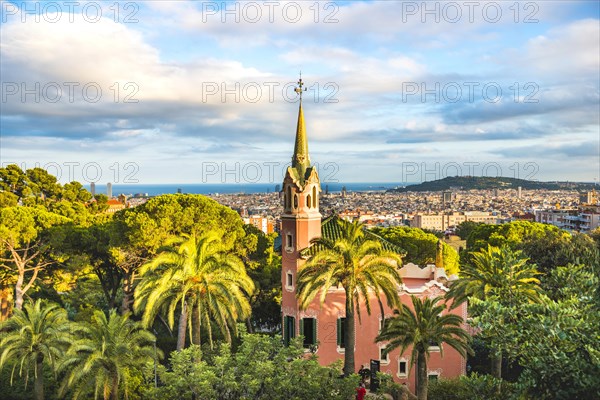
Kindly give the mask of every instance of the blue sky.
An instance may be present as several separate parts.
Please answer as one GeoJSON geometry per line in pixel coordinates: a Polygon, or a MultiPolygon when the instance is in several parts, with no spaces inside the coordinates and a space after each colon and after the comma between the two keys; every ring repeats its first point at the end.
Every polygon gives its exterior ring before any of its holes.
{"type": "Polygon", "coordinates": [[[71,180],[126,183],[279,182],[292,151],[298,103],[292,88],[300,70],[308,90],[303,96],[311,159],[320,167],[322,180],[348,182],[394,182],[431,180],[450,175],[499,175],[534,179],[591,181],[600,178],[600,45],[599,2],[593,1],[525,1],[469,2],[423,1],[331,2],[219,2],[158,1],[138,2],[1,2],[0,56],[2,91],[0,119],[0,157],[2,164],[16,162],[27,168],[44,166],[64,182],[71,180]]]}

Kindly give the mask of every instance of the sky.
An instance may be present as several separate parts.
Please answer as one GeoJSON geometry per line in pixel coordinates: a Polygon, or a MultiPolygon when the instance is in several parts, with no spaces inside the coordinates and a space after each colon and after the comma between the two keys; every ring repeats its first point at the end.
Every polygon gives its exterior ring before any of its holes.
{"type": "Polygon", "coordinates": [[[301,71],[304,83],[303,104],[311,158],[324,182],[419,182],[457,175],[504,176],[545,181],[563,180],[592,182],[600,179],[600,3],[596,1],[300,1],[198,2],[182,1],[78,1],[12,2],[0,0],[0,164],[18,163],[23,168],[44,167],[63,182],[74,180],[86,183],[279,183],[292,155],[298,108],[298,95],[293,91],[301,71]]]}

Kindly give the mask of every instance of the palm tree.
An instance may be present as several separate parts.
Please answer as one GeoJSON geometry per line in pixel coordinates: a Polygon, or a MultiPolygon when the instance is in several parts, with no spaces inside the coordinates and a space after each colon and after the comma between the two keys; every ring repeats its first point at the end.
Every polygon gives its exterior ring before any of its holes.
{"type": "Polygon", "coordinates": [[[93,390],[95,400],[101,394],[105,400],[117,400],[119,396],[119,388],[122,384],[127,391],[127,378],[131,371],[160,356],[156,351],[153,345],[156,339],[152,333],[143,329],[140,323],[129,320],[129,314],[119,315],[113,309],[107,317],[102,311],[95,311],[90,323],[76,325],[74,329],[75,338],[58,369],[67,373],[59,391],[59,396],[64,397],[68,390],[72,390],[74,399],[85,397],[89,398],[89,393],[93,390]]]}
{"type": "Polygon", "coordinates": [[[44,400],[43,365],[48,362],[54,371],[56,363],[68,346],[70,326],[66,311],[55,304],[49,304],[38,300],[34,302],[25,303],[24,310],[15,309],[12,317],[0,324],[0,329],[3,333],[0,337],[0,368],[10,361],[13,365],[11,376],[11,385],[15,370],[19,365],[19,377],[25,375],[25,381],[29,381],[29,373],[32,368],[34,372],[34,396],[36,400],[44,400]]]}
{"type": "Polygon", "coordinates": [[[453,314],[440,315],[447,308],[442,297],[420,299],[411,295],[414,312],[409,306],[403,304],[398,315],[386,321],[381,333],[375,338],[377,342],[388,342],[385,351],[388,352],[399,347],[402,354],[408,347],[412,346],[411,364],[417,364],[417,396],[419,400],[426,400],[428,387],[427,365],[430,353],[429,347],[435,344],[439,346],[441,355],[443,356],[443,342],[455,349],[465,358],[471,351],[469,344],[470,335],[462,328],[463,318],[453,314]]]}
{"type": "Polygon", "coordinates": [[[173,328],[176,309],[180,310],[177,350],[181,349],[185,346],[186,326],[193,328],[191,343],[200,344],[200,329],[203,324],[208,334],[208,340],[212,348],[213,340],[212,322],[216,324],[230,342],[232,332],[236,332],[236,322],[250,315],[251,309],[247,296],[254,291],[254,283],[248,275],[242,261],[224,247],[220,238],[214,233],[209,233],[202,236],[185,235],[170,242],[155,259],[142,267],[140,272],[142,279],[136,290],[134,309],[138,311],[143,309],[143,324],[148,327],[160,311],[166,311],[169,324],[173,328]]]}
{"type": "MultiPolygon", "coordinates": [[[[492,297],[498,298],[503,303],[507,305],[515,305],[521,298],[531,302],[539,302],[541,293],[540,282],[536,277],[539,273],[535,265],[527,263],[528,259],[522,255],[522,251],[513,251],[507,245],[500,248],[489,245],[487,249],[483,249],[477,252],[471,253],[471,261],[461,268],[459,280],[452,284],[446,297],[453,300],[452,308],[456,307],[469,298],[473,297],[482,300],[486,300],[492,297]]],[[[492,375],[501,378],[502,355],[501,351],[497,350],[492,357],[492,375]]]]}
{"type": "Polygon", "coordinates": [[[344,375],[355,373],[354,351],[355,335],[355,310],[357,310],[360,322],[360,308],[356,307],[360,300],[365,304],[367,312],[371,314],[370,296],[374,293],[379,298],[383,294],[391,307],[399,304],[398,295],[398,285],[402,283],[397,266],[402,263],[398,254],[385,250],[380,241],[366,239],[362,223],[352,223],[341,220],[336,220],[340,229],[340,235],[337,239],[319,238],[311,241],[316,248],[316,253],[299,270],[297,279],[298,285],[298,298],[301,309],[306,309],[311,303],[317,294],[320,293],[320,303],[324,303],[329,287],[340,286],[344,288],[346,297],[345,304],[346,314],[344,339],[346,344],[344,364],[344,375]]]}

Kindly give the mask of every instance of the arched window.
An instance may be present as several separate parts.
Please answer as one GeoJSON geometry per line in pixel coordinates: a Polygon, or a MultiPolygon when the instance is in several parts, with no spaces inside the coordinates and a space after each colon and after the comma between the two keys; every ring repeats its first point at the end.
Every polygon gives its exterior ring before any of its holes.
{"type": "Polygon", "coordinates": [[[298,196],[296,193],[294,196],[294,209],[297,209],[298,207],[298,196]]]}
{"type": "Polygon", "coordinates": [[[312,207],[312,196],[309,194],[307,197],[307,207],[310,208],[312,207]]]}
{"type": "Polygon", "coordinates": [[[312,191],[312,200],[313,204],[312,206],[313,208],[317,208],[317,195],[316,186],[313,186],[312,191]]]}
{"type": "Polygon", "coordinates": [[[285,207],[286,209],[290,209],[291,207],[291,187],[289,186],[288,185],[286,189],[285,200],[285,207]]]}

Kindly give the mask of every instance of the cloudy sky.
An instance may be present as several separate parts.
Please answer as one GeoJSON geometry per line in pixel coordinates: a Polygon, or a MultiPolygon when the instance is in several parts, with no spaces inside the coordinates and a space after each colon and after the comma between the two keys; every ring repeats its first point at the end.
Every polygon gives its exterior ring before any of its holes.
{"type": "Polygon", "coordinates": [[[42,165],[65,181],[71,180],[127,183],[278,182],[292,152],[298,104],[293,88],[300,70],[307,89],[303,101],[312,161],[318,164],[323,181],[360,182],[394,182],[431,180],[450,175],[498,175],[543,180],[593,181],[600,177],[600,49],[599,2],[590,1],[413,2],[409,1],[297,2],[262,1],[241,3],[172,1],[125,2],[1,2],[0,43],[2,92],[0,119],[0,159],[3,164],[16,162],[27,168],[42,165]]]}

